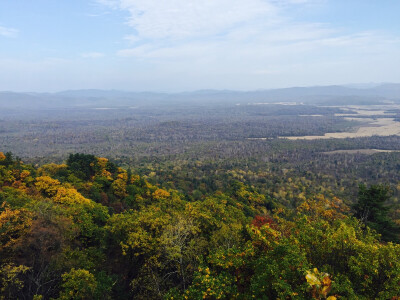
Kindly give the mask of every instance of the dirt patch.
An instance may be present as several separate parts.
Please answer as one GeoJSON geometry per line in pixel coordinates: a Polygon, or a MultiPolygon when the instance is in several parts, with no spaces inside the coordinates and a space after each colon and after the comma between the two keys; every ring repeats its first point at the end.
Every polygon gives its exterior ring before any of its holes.
{"type": "MultiPolygon", "coordinates": [[[[302,139],[309,140],[320,139],[343,138],[356,138],[360,137],[383,136],[387,136],[396,135],[400,136],[400,122],[394,121],[394,118],[380,118],[375,120],[373,119],[366,119],[364,118],[360,120],[364,122],[370,122],[365,125],[360,126],[356,131],[352,132],[343,132],[327,133],[322,136],[299,136],[279,137],[284,138],[291,140],[297,140],[302,139]]],[[[348,120],[357,121],[361,119],[357,118],[346,118],[348,120]]]]}
{"type": "Polygon", "coordinates": [[[344,113],[340,114],[335,114],[336,116],[340,116],[349,121],[355,121],[360,122],[360,126],[355,126],[352,131],[346,132],[339,132],[327,133],[321,136],[299,136],[279,137],[291,140],[297,140],[301,139],[306,140],[339,138],[354,138],[363,137],[400,135],[400,122],[396,122],[394,118],[386,118],[389,116],[393,114],[388,112],[389,109],[399,109],[399,105],[394,105],[392,106],[353,106],[341,107],[344,111],[350,110],[353,112],[348,114],[344,113]],[[368,116],[386,116],[385,118],[368,118],[368,116]],[[356,114],[353,114],[355,110],[356,114]]]}

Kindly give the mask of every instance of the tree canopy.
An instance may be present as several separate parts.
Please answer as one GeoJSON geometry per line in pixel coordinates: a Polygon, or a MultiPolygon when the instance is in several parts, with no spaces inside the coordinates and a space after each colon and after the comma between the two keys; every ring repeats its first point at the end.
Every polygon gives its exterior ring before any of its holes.
{"type": "Polygon", "coordinates": [[[302,191],[300,184],[295,207],[282,205],[277,199],[294,197],[295,188],[291,184],[277,192],[275,199],[238,179],[226,183],[226,188],[195,199],[186,197],[182,191],[153,184],[133,170],[127,171],[106,159],[84,154],[71,155],[66,164],[52,164],[35,167],[23,163],[12,156],[0,153],[0,299],[270,299],[396,299],[400,293],[400,245],[389,240],[396,241],[396,232],[389,234],[390,212],[386,203],[390,194],[387,186],[360,186],[359,200],[354,206],[354,217],[349,207],[337,197],[302,191]]]}

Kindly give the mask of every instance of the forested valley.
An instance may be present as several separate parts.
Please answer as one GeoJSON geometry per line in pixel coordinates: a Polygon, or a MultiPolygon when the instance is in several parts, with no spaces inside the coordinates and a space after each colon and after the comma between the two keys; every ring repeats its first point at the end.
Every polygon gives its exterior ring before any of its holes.
{"type": "Polygon", "coordinates": [[[357,97],[350,105],[319,103],[258,103],[246,98],[246,101],[205,102],[155,103],[120,106],[26,109],[3,108],[0,112],[0,243],[0,299],[339,299],[400,299],[400,134],[396,133],[400,111],[398,103],[380,102],[374,98],[364,103],[357,97]],[[330,133],[338,134],[338,138],[323,138],[330,133]]]}

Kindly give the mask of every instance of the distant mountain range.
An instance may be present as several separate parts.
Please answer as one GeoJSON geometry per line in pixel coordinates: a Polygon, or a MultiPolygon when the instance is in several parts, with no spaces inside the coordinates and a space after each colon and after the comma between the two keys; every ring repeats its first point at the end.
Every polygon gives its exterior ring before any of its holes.
{"type": "Polygon", "coordinates": [[[212,90],[204,90],[180,93],[129,92],[116,90],[99,90],[95,89],[79,90],[71,90],[54,93],[32,93],[0,92],[0,109],[41,109],[99,107],[115,107],[159,105],[195,104],[218,104],[241,103],[241,104],[267,102],[282,102],[286,101],[310,104],[337,105],[350,104],[376,104],[388,101],[400,103],[400,84],[385,84],[375,85],[370,84],[366,85],[330,86],[297,87],[278,89],[250,91],[212,90]]]}

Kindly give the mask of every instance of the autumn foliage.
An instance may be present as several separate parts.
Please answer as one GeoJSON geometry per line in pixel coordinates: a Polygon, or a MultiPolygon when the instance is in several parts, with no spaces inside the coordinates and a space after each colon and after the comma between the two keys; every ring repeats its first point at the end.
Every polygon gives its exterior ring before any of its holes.
{"type": "MultiPolygon", "coordinates": [[[[299,190],[296,207],[288,207],[240,181],[229,182],[225,190],[204,195],[196,200],[173,188],[168,180],[165,186],[153,184],[132,171],[121,168],[107,159],[85,154],[72,154],[64,165],[50,164],[35,168],[0,152],[0,299],[292,299],[396,299],[400,293],[400,245],[391,241],[382,241],[377,224],[375,230],[368,226],[373,219],[358,220],[353,216],[349,207],[338,198],[324,194],[308,194],[299,190]]],[[[292,188],[276,192],[277,198],[294,197],[292,188]]],[[[365,204],[375,205],[364,196],[360,211],[364,213],[365,204]]],[[[378,225],[387,220],[387,215],[381,216],[381,221],[378,225]]],[[[366,188],[361,190],[364,195],[368,192],[366,188]]]]}

